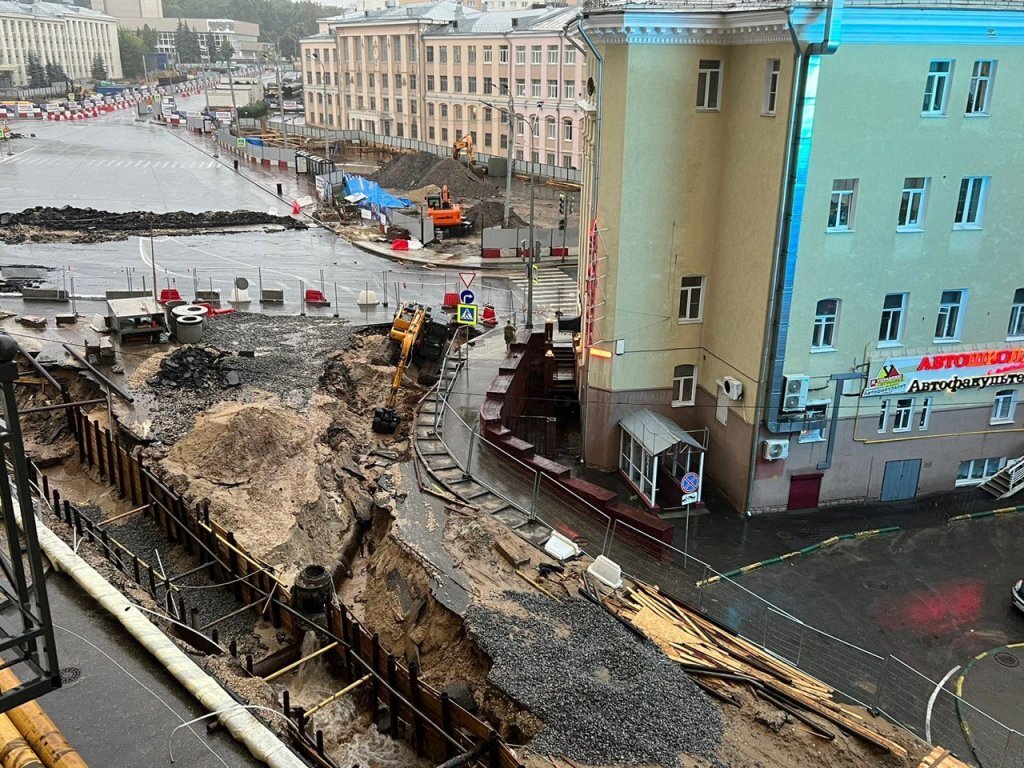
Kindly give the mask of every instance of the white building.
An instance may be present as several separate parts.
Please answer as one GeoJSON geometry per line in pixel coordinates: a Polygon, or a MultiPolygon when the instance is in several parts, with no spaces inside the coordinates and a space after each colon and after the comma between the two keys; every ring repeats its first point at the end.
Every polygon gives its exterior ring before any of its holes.
{"type": "MultiPolygon", "coordinates": [[[[266,48],[266,44],[258,42],[260,31],[259,24],[228,19],[184,18],[180,20],[198,35],[200,50],[204,61],[215,62],[219,61],[219,50],[225,40],[229,42],[234,50],[233,62],[255,61],[266,48]]],[[[145,25],[159,34],[156,52],[167,54],[173,58],[176,53],[176,32],[179,22],[179,18],[127,17],[119,17],[120,26],[133,30],[141,30],[145,25]]]]}
{"type": "Polygon", "coordinates": [[[90,77],[94,58],[98,54],[102,57],[110,78],[122,78],[122,72],[117,35],[117,21],[114,17],[86,8],[43,2],[25,4],[0,0],[0,84],[7,80],[11,84],[26,84],[28,80],[25,67],[28,53],[36,53],[44,66],[49,61],[62,66],[71,79],[86,79],[90,77]]]}

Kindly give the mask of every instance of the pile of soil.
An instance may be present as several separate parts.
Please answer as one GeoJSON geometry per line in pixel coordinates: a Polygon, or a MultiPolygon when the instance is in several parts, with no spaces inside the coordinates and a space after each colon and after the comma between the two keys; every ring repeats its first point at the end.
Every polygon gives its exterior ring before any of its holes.
{"type": "Polygon", "coordinates": [[[226,388],[240,385],[239,373],[225,361],[229,353],[221,350],[194,346],[186,346],[177,349],[161,360],[158,373],[148,379],[147,384],[158,389],[165,387],[183,387],[194,389],[226,388]]]}
{"type": "Polygon", "coordinates": [[[89,208],[37,206],[11,215],[7,223],[0,228],[0,236],[7,243],[64,241],[78,243],[100,242],[126,239],[130,234],[147,233],[151,230],[157,233],[187,233],[220,229],[227,227],[271,225],[285,229],[305,229],[304,223],[289,216],[280,216],[251,210],[193,212],[179,211],[160,214],[144,211],[114,213],[89,208]]]}
{"type": "Polygon", "coordinates": [[[384,187],[399,190],[416,190],[429,185],[440,187],[447,185],[452,196],[456,198],[472,198],[481,199],[493,195],[495,191],[493,186],[475,175],[471,170],[452,158],[440,158],[428,153],[419,152],[398,155],[370,177],[384,187]]]}
{"type": "MultiPolygon", "coordinates": [[[[475,230],[498,226],[502,226],[504,222],[504,203],[500,200],[485,200],[473,206],[465,211],[464,216],[473,223],[475,230]]],[[[528,227],[528,223],[517,214],[514,210],[510,208],[509,227],[528,227]]]]}

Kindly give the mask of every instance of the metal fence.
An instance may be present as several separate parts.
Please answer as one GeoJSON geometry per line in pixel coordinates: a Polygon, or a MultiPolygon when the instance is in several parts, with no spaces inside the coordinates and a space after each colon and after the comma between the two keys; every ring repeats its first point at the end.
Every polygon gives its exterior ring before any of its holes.
{"type": "Polygon", "coordinates": [[[893,656],[880,656],[821,631],[779,608],[692,555],[608,515],[478,433],[473,426],[479,417],[474,408],[464,407],[462,414],[450,401],[458,400],[459,383],[450,381],[439,395],[436,431],[461,469],[530,519],[575,537],[588,556],[604,555],[618,563],[626,575],[658,586],[663,592],[774,655],[829,685],[851,703],[859,704],[905,728],[927,742],[948,748],[986,768],[1024,768],[1024,735],[1000,723],[947,689],[893,656]]]}

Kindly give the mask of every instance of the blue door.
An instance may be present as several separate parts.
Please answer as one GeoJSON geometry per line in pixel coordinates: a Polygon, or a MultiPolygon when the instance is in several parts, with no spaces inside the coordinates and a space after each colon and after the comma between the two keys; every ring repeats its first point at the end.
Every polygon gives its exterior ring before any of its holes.
{"type": "Polygon", "coordinates": [[[917,492],[921,463],[921,459],[886,461],[880,501],[895,501],[915,498],[917,492]]]}

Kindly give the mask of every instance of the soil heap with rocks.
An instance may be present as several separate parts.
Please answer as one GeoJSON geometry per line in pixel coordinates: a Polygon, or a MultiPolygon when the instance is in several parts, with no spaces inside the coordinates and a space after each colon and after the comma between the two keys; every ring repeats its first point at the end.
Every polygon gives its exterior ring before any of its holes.
{"type": "Polygon", "coordinates": [[[442,158],[423,152],[398,155],[386,164],[370,178],[386,188],[398,190],[416,190],[428,185],[440,187],[447,185],[451,195],[456,198],[469,198],[482,199],[494,195],[496,190],[493,186],[476,175],[460,162],[452,158],[442,158]]]}
{"type": "Polygon", "coordinates": [[[168,387],[181,387],[196,389],[227,388],[240,385],[239,374],[226,359],[230,353],[221,350],[194,346],[185,346],[175,350],[161,361],[158,373],[148,379],[148,384],[157,389],[168,387]]]}
{"type": "Polygon", "coordinates": [[[132,234],[153,232],[158,233],[187,233],[220,229],[228,227],[270,225],[287,229],[305,229],[306,225],[301,221],[290,217],[249,210],[192,212],[180,211],[161,213],[138,211],[115,213],[89,208],[36,206],[11,215],[7,223],[0,227],[0,236],[6,243],[64,241],[81,243],[122,240],[132,234]]]}
{"type": "MultiPolygon", "coordinates": [[[[504,222],[504,203],[500,200],[484,200],[465,211],[465,218],[471,221],[476,231],[491,227],[502,226],[504,222]]],[[[510,208],[509,227],[529,227],[528,223],[519,216],[514,210],[510,208]]]]}

